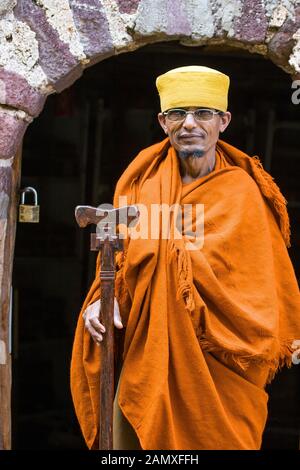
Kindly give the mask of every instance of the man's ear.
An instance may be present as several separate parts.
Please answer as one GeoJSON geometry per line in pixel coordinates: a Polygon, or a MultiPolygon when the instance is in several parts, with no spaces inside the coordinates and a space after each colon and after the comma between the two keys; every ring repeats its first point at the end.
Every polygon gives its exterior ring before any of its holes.
{"type": "Polygon", "coordinates": [[[231,114],[228,110],[227,112],[225,112],[221,115],[220,116],[220,131],[221,133],[225,131],[225,130],[228,126],[231,120],[231,114]]]}
{"type": "Polygon", "coordinates": [[[162,113],[158,113],[158,121],[163,130],[164,130],[165,134],[169,135],[168,134],[168,130],[167,127],[165,123],[165,117],[162,113]]]}

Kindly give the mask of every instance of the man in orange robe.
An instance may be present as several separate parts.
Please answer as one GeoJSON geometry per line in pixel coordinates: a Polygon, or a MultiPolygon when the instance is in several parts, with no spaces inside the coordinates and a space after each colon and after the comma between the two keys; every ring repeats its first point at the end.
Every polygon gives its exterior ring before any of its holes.
{"type": "MultiPolygon", "coordinates": [[[[295,345],[300,338],[300,299],[297,283],[287,250],[290,232],[285,199],[269,174],[265,172],[257,157],[251,157],[218,138],[230,122],[231,116],[227,109],[228,77],[221,72],[204,67],[192,66],[171,70],[157,79],[162,111],[157,117],[168,138],[141,151],[122,175],[115,189],[114,206],[119,206],[120,197],[126,197],[127,203],[141,205],[150,212],[153,205],[172,207],[194,207],[201,203],[204,208],[204,236],[201,244],[191,246],[190,233],[183,231],[181,238],[173,236],[175,231],[170,230],[169,237],[162,236],[162,220],[158,218],[159,237],[127,237],[124,252],[117,255],[115,326],[124,332],[121,369],[114,407],[114,449],[259,449],[267,416],[267,395],[265,388],[280,367],[291,365],[295,345]]],[[[101,362],[98,345],[105,335],[104,327],[95,316],[99,310],[99,258],[95,278],[82,308],[75,336],[71,368],[71,388],[76,411],[87,446],[96,447],[99,425],[99,373],[101,362]]],[[[174,229],[178,219],[170,215],[170,228],[174,229]]],[[[193,227],[199,222],[194,210],[192,216],[193,227]]]]}

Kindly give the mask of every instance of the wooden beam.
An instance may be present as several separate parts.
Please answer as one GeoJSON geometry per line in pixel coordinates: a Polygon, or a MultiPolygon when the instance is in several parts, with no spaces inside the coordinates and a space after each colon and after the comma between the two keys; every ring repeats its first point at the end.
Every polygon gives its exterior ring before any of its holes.
{"type": "Polygon", "coordinates": [[[10,159],[0,159],[0,449],[11,450],[11,351],[9,351],[9,333],[11,288],[16,226],[17,209],[19,202],[19,193],[21,170],[21,166],[22,144],[14,158],[10,159]]]}

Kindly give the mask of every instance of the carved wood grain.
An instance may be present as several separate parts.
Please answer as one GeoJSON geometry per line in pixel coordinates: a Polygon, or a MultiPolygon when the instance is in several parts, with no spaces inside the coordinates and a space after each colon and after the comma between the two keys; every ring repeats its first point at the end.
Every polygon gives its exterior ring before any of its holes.
{"type": "Polygon", "coordinates": [[[9,353],[9,320],[10,298],[15,240],[17,211],[19,202],[19,194],[21,170],[21,166],[22,144],[21,144],[12,164],[11,171],[7,171],[7,177],[11,181],[2,181],[1,185],[2,189],[0,197],[0,208],[2,228],[0,251],[0,264],[4,270],[0,284],[0,340],[3,346],[2,357],[0,367],[0,449],[11,450],[11,356],[9,353]]]}

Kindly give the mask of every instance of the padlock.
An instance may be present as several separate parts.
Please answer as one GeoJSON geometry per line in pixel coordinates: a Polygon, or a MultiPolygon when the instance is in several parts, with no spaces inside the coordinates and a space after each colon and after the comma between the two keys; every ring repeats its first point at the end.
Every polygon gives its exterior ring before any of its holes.
{"type": "Polygon", "coordinates": [[[37,195],[37,191],[32,187],[25,187],[25,188],[21,190],[21,203],[19,206],[19,222],[28,223],[38,223],[39,221],[39,208],[37,195]],[[31,205],[25,204],[25,193],[28,192],[32,192],[34,195],[34,205],[31,205]]]}

